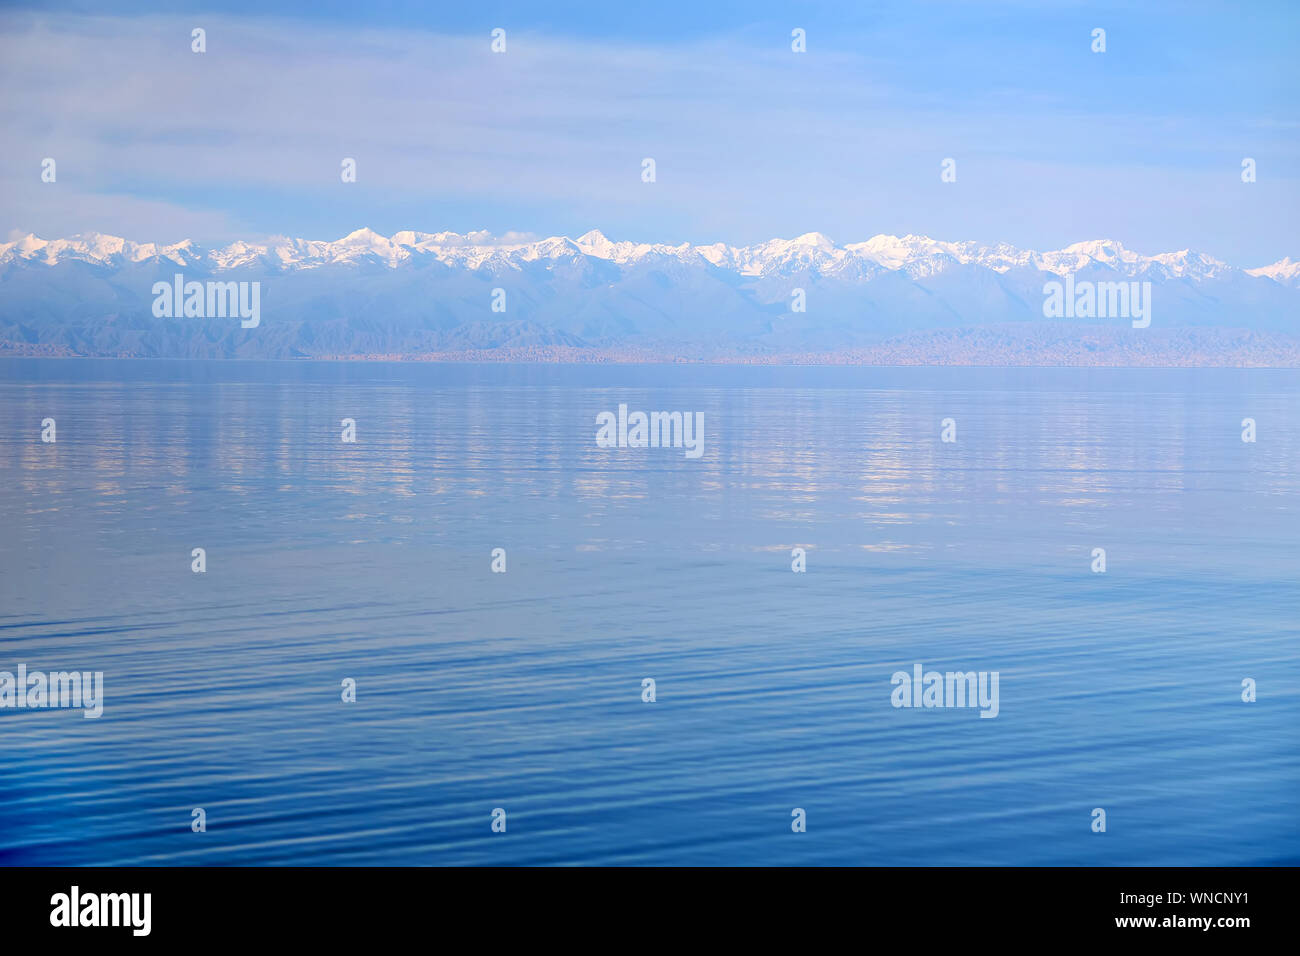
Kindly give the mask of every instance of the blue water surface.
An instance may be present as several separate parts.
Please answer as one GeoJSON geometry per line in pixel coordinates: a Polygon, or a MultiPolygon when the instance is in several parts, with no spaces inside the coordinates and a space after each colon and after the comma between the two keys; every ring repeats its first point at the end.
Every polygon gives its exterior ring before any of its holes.
{"type": "Polygon", "coordinates": [[[103,671],[105,713],[0,708],[0,862],[11,864],[509,864],[1221,865],[1300,863],[1300,372],[1258,370],[914,369],[0,360],[0,669],[103,671]],[[999,672],[999,716],[982,720],[976,708],[893,708],[891,674],[919,663],[927,669],[999,672]],[[623,403],[633,410],[703,412],[705,451],[597,447],[595,416],[623,403]],[[792,548],[806,550],[807,573],[792,573],[792,548]],[[340,441],[342,419],[356,420],[356,444],[340,441]],[[207,572],[191,572],[191,550],[205,548],[207,572]],[[807,833],[791,832],[792,809],[806,810],[807,833]],[[493,548],[506,550],[507,573],[491,572],[493,548]],[[40,441],[44,418],[57,420],[57,442],[40,441]],[[1243,418],[1256,420],[1257,442],[1241,441],[1243,418]],[[1107,832],[1092,832],[1093,808],[1106,810],[1107,832]],[[357,702],[341,701],[343,679],[356,680],[357,702]],[[506,833],[492,832],[493,808],[506,810],[506,833]],[[954,419],[957,441],[941,442],[942,419],[954,419]],[[1106,573],[1092,572],[1094,548],[1106,549],[1106,573]],[[656,680],[656,701],[642,702],[642,679],[656,680]],[[197,807],[206,810],[207,832],[190,829],[197,807]],[[1257,701],[1241,700],[1245,678],[1256,681],[1257,701]]]}

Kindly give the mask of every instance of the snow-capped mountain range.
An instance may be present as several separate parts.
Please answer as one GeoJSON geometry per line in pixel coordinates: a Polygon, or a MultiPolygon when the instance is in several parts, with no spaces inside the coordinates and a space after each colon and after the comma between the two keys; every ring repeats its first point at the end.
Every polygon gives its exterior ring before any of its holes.
{"type": "MultiPolygon", "coordinates": [[[[423,258],[466,270],[497,269],[585,256],[622,265],[657,259],[713,266],[753,278],[799,272],[867,279],[885,272],[901,272],[912,278],[930,277],[954,265],[974,265],[999,273],[1025,267],[1062,276],[1100,265],[1132,278],[1220,279],[1234,268],[1204,253],[1187,250],[1144,256],[1127,249],[1119,241],[1103,239],[1078,242],[1061,249],[1043,252],[968,241],[941,241],[922,236],[877,235],[865,241],[839,246],[821,233],[807,233],[791,240],[775,239],[749,246],[653,244],[611,240],[596,229],[579,236],[521,240],[478,232],[466,234],[399,231],[389,238],[364,227],[334,241],[276,237],[260,242],[239,241],[208,249],[189,239],[172,244],[144,243],[96,233],[49,241],[30,235],[0,245],[0,265],[16,261],[54,265],[72,260],[108,266],[153,261],[220,271],[246,267],[292,270],[368,261],[394,268],[423,258]]],[[[1291,285],[1300,277],[1300,264],[1287,257],[1267,266],[1239,271],[1291,285]]]]}
{"type": "Polygon", "coordinates": [[[95,234],[46,241],[31,235],[0,245],[0,354],[287,358],[293,357],[428,356],[766,360],[814,356],[818,360],[979,364],[1300,364],[1300,264],[1289,258],[1246,270],[1191,250],[1141,256],[1114,240],[1092,240],[1045,252],[994,244],[884,235],[840,246],[818,232],[746,246],[641,243],[611,240],[595,229],[573,239],[403,231],[388,237],[362,228],[336,241],[279,238],[209,247],[188,240],[166,245],[95,234]],[[186,282],[258,283],[261,321],[248,329],[226,318],[155,312],[154,286],[181,273],[186,282]],[[1135,329],[1127,316],[1078,317],[1045,310],[1045,290],[1068,277],[1068,282],[1136,283],[1149,289],[1149,325],[1135,329]]]}

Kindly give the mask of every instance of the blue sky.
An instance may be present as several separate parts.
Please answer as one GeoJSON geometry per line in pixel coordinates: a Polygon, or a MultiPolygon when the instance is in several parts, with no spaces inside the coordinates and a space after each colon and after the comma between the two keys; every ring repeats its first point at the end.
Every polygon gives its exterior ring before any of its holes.
{"type": "Polygon", "coordinates": [[[1293,4],[1054,4],[1032,2],[535,4],[327,3],[230,2],[222,5],[64,2],[8,5],[0,12],[0,136],[0,234],[108,232],[139,240],[214,242],[281,234],[332,240],[356,228],[579,234],[594,227],[619,240],[747,243],[819,230],[844,244],[882,232],[1006,242],[1039,250],[1106,236],[1146,254],[1191,247],[1246,267],[1300,255],[1295,223],[1300,219],[1300,8],[1293,4]],[[357,159],[358,183],[340,183],[341,158],[357,159]],[[193,26],[207,29],[207,53],[189,52],[193,26]],[[790,30],[807,30],[808,53],[791,53],[790,30]],[[39,182],[44,157],[58,162],[57,184],[39,182]],[[507,30],[507,53],[490,53],[492,28],[507,30]],[[1258,182],[1241,183],[1242,157],[1257,160],[1258,182]],[[656,159],[658,182],[641,182],[642,158],[656,159]],[[940,162],[956,159],[957,182],[940,182],[940,162]],[[1106,29],[1107,52],[1090,51],[1094,27],[1106,29]]]}

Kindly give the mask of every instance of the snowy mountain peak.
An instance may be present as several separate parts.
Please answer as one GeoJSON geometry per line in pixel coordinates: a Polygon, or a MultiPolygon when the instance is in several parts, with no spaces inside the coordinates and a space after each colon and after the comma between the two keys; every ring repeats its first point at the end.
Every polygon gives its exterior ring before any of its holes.
{"type": "Polygon", "coordinates": [[[591,229],[575,240],[576,245],[586,254],[603,259],[618,259],[618,245],[612,242],[598,229],[591,229]]]}
{"type": "Polygon", "coordinates": [[[1249,275],[1269,278],[1285,285],[1293,285],[1300,284],[1300,262],[1294,261],[1288,256],[1272,264],[1254,269],[1245,270],[1249,275]]]}
{"type": "Polygon", "coordinates": [[[394,250],[402,246],[376,232],[368,227],[364,227],[348,234],[333,244],[351,249],[368,250],[387,256],[393,254],[394,250]]]}
{"type": "Polygon", "coordinates": [[[1134,262],[1140,258],[1137,254],[1125,248],[1119,241],[1107,239],[1099,239],[1079,242],[1067,246],[1062,252],[1078,255],[1086,256],[1099,262],[1134,262]]]}
{"type": "Polygon", "coordinates": [[[799,236],[791,241],[792,245],[801,246],[808,246],[826,250],[831,250],[835,248],[834,243],[828,237],[818,232],[810,232],[799,236]]]}

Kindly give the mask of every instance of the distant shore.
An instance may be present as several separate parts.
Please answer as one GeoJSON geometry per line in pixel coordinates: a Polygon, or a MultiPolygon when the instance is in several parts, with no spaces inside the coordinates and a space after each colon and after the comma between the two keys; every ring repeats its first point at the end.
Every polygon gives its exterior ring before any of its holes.
{"type": "Polygon", "coordinates": [[[803,351],[731,347],[708,350],[666,343],[655,348],[557,345],[506,345],[494,348],[372,351],[309,351],[294,346],[249,350],[248,340],[210,343],[211,347],[199,352],[77,349],[65,343],[0,341],[0,357],[269,360],[598,364],[665,364],[1007,367],[1221,368],[1300,368],[1300,337],[1275,333],[1213,328],[1150,329],[1138,332],[1106,327],[1041,327],[1031,330],[1022,326],[1010,331],[1006,327],[919,332],[871,345],[856,345],[837,350],[803,351]]]}

